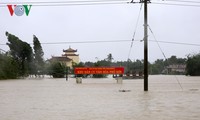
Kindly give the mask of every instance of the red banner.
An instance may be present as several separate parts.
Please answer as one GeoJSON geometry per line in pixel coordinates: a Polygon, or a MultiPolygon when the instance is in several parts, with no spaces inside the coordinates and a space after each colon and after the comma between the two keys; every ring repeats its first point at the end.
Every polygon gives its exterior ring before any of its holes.
{"type": "Polygon", "coordinates": [[[124,68],[122,67],[77,67],[74,69],[74,73],[77,74],[123,74],[124,72],[124,68]]]}

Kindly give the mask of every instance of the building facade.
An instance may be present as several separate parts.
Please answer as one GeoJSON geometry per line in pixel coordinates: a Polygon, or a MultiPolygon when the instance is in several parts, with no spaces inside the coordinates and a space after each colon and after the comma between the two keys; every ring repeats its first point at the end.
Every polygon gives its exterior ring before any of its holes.
{"type": "Polygon", "coordinates": [[[167,66],[167,70],[169,74],[172,73],[173,74],[174,73],[185,74],[186,70],[186,65],[180,64],[175,64],[167,66]]]}
{"type": "Polygon", "coordinates": [[[63,49],[64,54],[61,55],[63,56],[52,56],[51,60],[56,61],[58,61],[62,63],[71,68],[72,68],[72,67],[74,63],[77,64],[79,63],[79,54],[76,54],[77,50],[76,48],[76,50],[71,48],[70,46],[69,48],[65,50],[63,49]]]}

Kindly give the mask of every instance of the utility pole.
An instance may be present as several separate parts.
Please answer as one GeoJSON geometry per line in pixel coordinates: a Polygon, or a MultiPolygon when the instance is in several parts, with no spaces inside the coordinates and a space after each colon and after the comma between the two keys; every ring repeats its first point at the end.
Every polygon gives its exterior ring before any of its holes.
{"type": "MultiPolygon", "coordinates": [[[[144,39],[143,37],[144,45],[144,91],[148,91],[148,11],[147,4],[150,3],[150,0],[140,0],[139,4],[140,3],[144,3],[144,39]]],[[[133,0],[129,3],[136,3],[132,1],[135,1],[133,0]]]]}
{"type": "Polygon", "coordinates": [[[149,0],[140,0],[140,2],[144,2],[144,91],[148,91],[148,18],[147,14],[148,16],[147,12],[148,10],[147,8],[147,4],[151,1],[149,0]]]}

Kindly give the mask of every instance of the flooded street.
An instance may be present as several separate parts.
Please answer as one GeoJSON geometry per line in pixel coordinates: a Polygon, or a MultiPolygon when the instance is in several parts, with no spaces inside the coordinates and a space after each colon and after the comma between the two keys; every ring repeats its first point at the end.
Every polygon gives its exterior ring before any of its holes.
{"type": "Polygon", "coordinates": [[[149,92],[143,92],[143,79],[129,80],[123,80],[123,84],[117,84],[115,79],[111,78],[99,79],[95,79],[91,78],[83,79],[82,84],[76,84],[76,80],[74,78],[70,78],[67,82],[65,78],[59,79],[48,78],[42,79],[36,79],[30,78],[18,80],[0,80],[0,119],[3,120],[200,120],[200,77],[175,76],[158,75],[154,76],[149,76],[149,92]],[[126,90],[129,92],[119,92],[119,90],[126,90]]]}

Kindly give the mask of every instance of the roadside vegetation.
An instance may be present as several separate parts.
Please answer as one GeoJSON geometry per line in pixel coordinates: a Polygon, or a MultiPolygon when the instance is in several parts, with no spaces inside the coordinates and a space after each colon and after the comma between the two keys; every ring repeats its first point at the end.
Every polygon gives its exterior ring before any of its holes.
{"type": "MultiPolygon", "coordinates": [[[[137,60],[117,61],[113,62],[114,58],[110,52],[105,59],[94,62],[89,61],[84,63],[83,62],[77,63],[79,64],[74,63],[72,68],[70,69],[65,65],[57,61],[44,60],[44,53],[42,47],[38,38],[33,34],[33,49],[30,44],[21,40],[16,36],[6,32],[5,34],[8,40],[7,44],[10,50],[6,52],[0,51],[0,79],[14,79],[21,78],[29,76],[36,77],[43,77],[43,75],[50,75],[56,78],[60,78],[65,77],[66,73],[73,74],[74,67],[110,67],[121,66],[125,68],[125,74],[129,74],[135,72],[143,72],[143,60],[137,60]]],[[[193,76],[200,76],[200,53],[196,54],[190,55],[186,58],[177,58],[176,56],[172,56],[167,59],[158,59],[154,62],[149,64],[149,74],[183,74],[193,76]],[[178,66],[185,67],[185,71],[173,71],[173,66],[178,66]]],[[[106,75],[98,74],[91,77],[98,78],[107,77],[106,75]]],[[[82,75],[79,77],[86,77],[89,75],[82,75]]]]}

